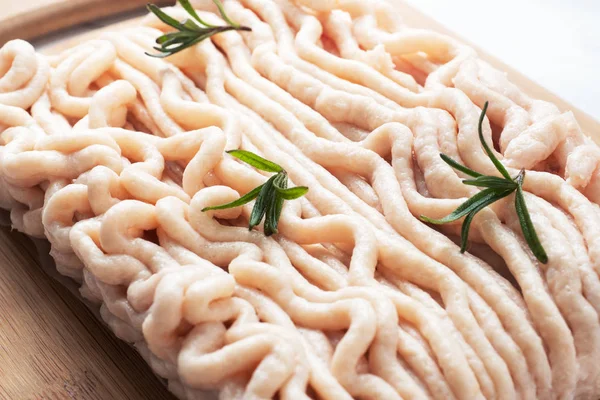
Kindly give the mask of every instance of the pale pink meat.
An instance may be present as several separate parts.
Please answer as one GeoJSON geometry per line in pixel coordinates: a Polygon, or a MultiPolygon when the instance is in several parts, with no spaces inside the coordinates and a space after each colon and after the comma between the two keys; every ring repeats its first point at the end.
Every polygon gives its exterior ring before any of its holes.
{"type": "MultiPolygon", "coordinates": [[[[167,26],[151,15],[120,32],[107,32],[53,56],[43,56],[25,41],[12,41],[0,48],[0,207],[9,211],[12,227],[31,236],[48,239],[58,272],[78,282],[82,296],[98,307],[100,316],[119,338],[133,344],[175,395],[183,399],[384,399],[596,399],[600,392],[600,148],[582,131],[572,113],[526,95],[502,73],[480,59],[473,49],[443,34],[409,27],[387,2],[378,0],[227,0],[223,5],[231,19],[252,28],[250,32],[225,31],[165,60],[146,56],[167,26]],[[440,160],[440,152],[481,173],[498,175],[478,142],[477,122],[484,102],[491,102],[482,133],[490,144],[494,125],[500,157],[512,176],[525,169],[525,200],[550,262],[541,264],[532,256],[522,236],[511,196],[481,211],[474,220],[469,239],[494,257],[479,258],[455,244],[461,221],[434,229],[417,217],[443,218],[480,189],[461,183],[465,176],[440,160]],[[202,212],[202,208],[235,200],[266,181],[269,176],[226,154],[227,149],[248,149],[283,166],[292,184],[310,187],[305,197],[284,203],[277,236],[266,237],[260,229],[247,230],[252,203],[232,209],[202,212]],[[485,261],[499,257],[505,266],[501,272],[485,261]]],[[[211,1],[195,1],[200,17],[217,26],[223,22],[211,1]]],[[[189,17],[181,6],[163,9],[178,20],[189,17]]]]}

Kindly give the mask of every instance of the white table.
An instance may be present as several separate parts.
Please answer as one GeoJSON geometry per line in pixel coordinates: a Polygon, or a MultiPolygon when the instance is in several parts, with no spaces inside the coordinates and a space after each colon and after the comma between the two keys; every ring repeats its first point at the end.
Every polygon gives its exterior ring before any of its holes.
{"type": "Polygon", "coordinates": [[[431,16],[461,36],[482,47],[488,52],[587,113],[600,120],[600,1],[596,0],[482,0],[409,0],[410,3],[431,16]]]}

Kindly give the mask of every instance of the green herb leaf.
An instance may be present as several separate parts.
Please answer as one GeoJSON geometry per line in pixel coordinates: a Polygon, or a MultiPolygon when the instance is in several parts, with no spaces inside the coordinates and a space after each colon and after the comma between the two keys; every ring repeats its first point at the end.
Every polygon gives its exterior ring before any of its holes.
{"type": "Polygon", "coordinates": [[[284,201],[279,196],[275,195],[270,198],[270,202],[267,208],[264,226],[264,233],[266,236],[270,236],[274,234],[278,233],[277,224],[278,226],[278,220],[276,215],[277,205],[279,201],[284,201]]]}
{"type": "Polygon", "coordinates": [[[523,235],[528,245],[537,259],[545,265],[548,261],[548,257],[539,239],[532,222],[525,201],[521,184],[519,184],[516,191],[515,202],[516,212],[522,229],[523,235]]]}
{"type": "Polygon", "coordinates": [[[181,22],[172,17],[167,14],[154,4],[148,4],[147,7],[149,11],[157,16],[162,22],[175,29],[175,32],[170,32],[163,35],[156,39],[157,46],[153,48],[159,52],[156,54],[144,53],[149,56],[159,58],[165,58],[190,47],[216,34],[233,30],[250,31],[251,29],[233,22],[227,16],[224,11],[223,6],[218,0],[213,0],[219,10],[220,14],[227,23],[225,26],[216,26],[209,24],[202,20],[194,9],[189,0],[179,0],[179,2],[184,9],[192,18],[181,22]],[[195,19],[200,25],[196,24],[195,19]]]}
{"type": "Polygon", "coordinates": [[[247,194],[232,202],[217,206],[206,207],[201,210],[203,212],[213,210],[221,210],[226,209],[233,208],[244,205],[253,200],[258,196],[261,190],[264,185],[262,185],[247,193],[247,194]]]}
{"type": "Polygon", "coordinates": [[[287,189],[287,174],[279,173],[273,182],[273,184],[275,191],[267,210],[264,227],[264,232],[266,236],[278,233],[278,223],[283,205],[284,199],[279,193],[279,191],[287,189]]]}
{"type": "Polygon", "coordinates": [[[160,45],[160,47],[155,47],[155,49],[159,49],[163,47],[166,47],[181,41],[192,39],[196,38],[196,33],[194,32],[180,31],[182,32],[175,32],[168,34],[162,35],[156,39],[156,43],[160,45]]]}
{"type": "Polygon", "coordinates": [[[239,28],[240,28],[240,25],[234,22],[229,18],[225,12],[224,7],[220,0],[213,0],[213,3],[216,5],[221,16],[226,23],[234,27],[239,28]]]}
{"type": "Polygon", "coordinates": [[[282,167],[251,152],[240,150],[233,150],[228,153],[257,168],[269,172],[276,172],[276,175],[271,176],[264,184],[256,188],[241,198],[233,202],[223,205],[204,208],[202,211],[214,210],[230,208],[245,204],[255,198],[256,200],[250,216],[249,225],[250,231],[259,224],[265,217],[264,232],[266,236],[278,233],[278,222],[280,218],[284,201],[296,199],[307,193],[308,188],[304,187],[300,187],[288,188],[288,175],[282,167]]]}
{"type": "Polygon", "coordinates": [[[279,195],[285,200],[293,200],[301,197],[305,195],[308,191],[308,187],[302,186],[298,187],[295,187],[283,190],[278,190],[279,195]]]}
{"type": "Polygon", "coordinates": [[[484,138],[482,126],[483,124],[489,103],[486,101],[481,113],[479,120],[478,127],[478,132],[480,141],[485,151],[490,159],[502,176],[508,180],[512,180],[508,172],[504,166],[496,157],[491,149],[487,144],[484,138]]]}
{"type": "Polygon", "coordinates": [[[452,159],[446,155],[440,152],[440,156],[444,162],[446,162],[449,166],[466,174],[473,177],[478,177],[483,176],[483,175],[472,170],[467,167],[460,164],[452,159]]]}
{"type": "Polygon", "coordinates": [[[497,193],[496,195],[485,200],[481,202],[474,208],[470,212],[465,218],[462,225],[461,230],[461,253],[464,253],[466,251],[468,243],[468,236],[470,229],[470,225],[474,217],[477,213],[493,203],[498,200],[507,196],[511,194],[513,190],[509,190],[497,193]]]}
{"type": "Polygon", "coordinates": [[[462,183],[466,185],[470,185],[472,186],[492,188],[508,190],[512,190],[516,189],[516,183],[505,179],[493,176],[481,176],[475,179],[463,180],[462,183]]]}
{"type": "MultiPolygon", "coordinates": [[[[277,190],[273,190],[273,194],[269,199],[269,204],[267,204],[267,213],[266,211],[264,230],[266,236],[270,236],[277,233],[278,216],[277,215],[277,204],[284,200],[278,195],[277,190]]],[[[273,189],[277,186],[281,187],[283,186],[287,186],[287,175],[280,173],[275,176],[273,182],[273,189]]]]}
{"type": "Polygon", "coordinates": [[[182,24],[188,31],[189,29],[189,33],[193,33],[197,32],[202,29],[204,29],[199,26],[191,19],[187,19],[183,21],[182,20],[182,24]]]}
{"type": "Polygon", "coordinates": [[[277,182],[274,183],[274,186],[280,197],[285,200],[293,200],[303,196],[309,191],[308,187],[302,186],[295,187],[287,189],[287,179],[286,182],[286,187],[279,186],[277,182]]]}
{"type": "Polygon", "coordinates": [[[453,222],[467,215],[476,210],[480,210],[482,203],[485,206],[490,204],[500,199],[509,195],[511,191],[495,189],[496,188],[489,188],[479,192],[467,200],[449,215],[441,219],[432,219],[422,215],[420,217],[423,221],[434,224],[443,224],[453,222]]]}
{"type": "Polygon", "coordinates": [[[472,220],[477,213],[489,205],[511,194],[516,191],[515,200],[515,208],[525,240],[535,256],[542,263],[548,263],[548,258],[535,230],[525,203],[522,186],[525,176],[525,171],[521,170],[517,177],[511,178],[506,168],[495,156],[492,150],[485,141],[482,127],[489,103],[487,101],[483,108],[479,119],[478,130],[479,140],[486,153],[499,172],[503,177],[483,175],[460,164],[443,154],[439,156],[453,168],[475,178],[463,180],[463,184],[485,188],[467,200],[449,215],[441,219],[434,219],[421,215],[420,219],[426,222],[434,224],[443,224],[453,222],[465,216],[461,230],[461,252],[465,252],[468,244],[468,236],[472,220]]]}
{"type": "Polygon", "coordinates": [[[227,153],[262,171],[277,173],[282,172],[283,168],[277,164],[261,157],[254,153],[248,151],[242,150],[231,150],[226,152],[227,153]]]}
{"type": "MultiPolygon", "coordinates": [[[[271,225],[272,227],[272,232],[273,234],[278,233],[278,222],[280,218],[283,206],[284,200],[281,196],[277,196],[277,200],[275,202],[275,207],[273,211],[273,217],[271,225]]],[[[267,233],[268,237],[269,233],[267,233]]]]}
{"type": "Polygon", "coordinates": [[[188,29],[182,24],[174,18],[163,12],[161,8],[153,4],[147,4],[147,9],[157,17],[164,23],[178,30],[184,31],[188,29]]]}
{"type": "Polygon", "coordinates": [[[206,27],[210,28],[214,28],[216,26],[207,23],[200,18],[193,7],[190,3],[189,0],[179,0],[180,5],[198,22],[206,27]]]}
{"type": "Polygon", "coordinates": [[[267,210],[267,207],[270,201],[270,194],[273,189],[273,181],[276,176],[273,176],[267,180],[267,182],[263,185],[256,202],[251,213],[249,224],[249,230],[252,230],[255,226],[259,225],[265,214],[267,210]]]}
{"type": "Polygon", "coordinates": [[[470,226],[473,219],[477,212],[473,212],[468,214],[465,218],[461,227],[461,245],[460,252],[463,253],[467,250],[468,244],[468,237],[470,229],[470,226]]]}

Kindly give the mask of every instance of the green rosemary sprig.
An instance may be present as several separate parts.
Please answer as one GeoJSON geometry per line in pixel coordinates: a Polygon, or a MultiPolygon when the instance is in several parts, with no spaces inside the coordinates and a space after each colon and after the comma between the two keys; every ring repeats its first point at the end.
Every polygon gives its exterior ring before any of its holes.
{"type": "Polygon", "coordinates": [[[265,236],[269,236],[278,232],[277,228],[283,205],[285,200],[293,200],[303,196],[307,193],[309,189],[303,186],[288,188],[288,177],[286,172],[282,167],[251,152],[242,150],[233,150],[226,152],[231,155],[260,170],[277,174],[272,176],[264,183],[238,199],[229,203],[217,206],[205,207],[202,211],[229,209],[246,204],[255,199],[256,200],[250,216],[249,225],[250,231],[265,218],[264,229],[265,236]]]}
{"type": "Polygon", "coordinates": [[[470,225],[476,213],[495,202],[515,192],[515,207],[524,238],[535,256],[540,262],[545,264],[549,261],[547,255],[536,233],[525,202],[522,186],[525,176],[525,171],[521,170],[515,178],[511,177],[506,169],[493,153],[485,141],[483,134],[482,126],[488,106],[488,102],[486,102],[480,116],[478,127],[479,139],[486,153],[502,177],[483,175],[460,164],[444,154],[439,155],[449,166],[474,178],[463,180],[464,184],[485,188],[466,201],[450,214],[442,219],[432,219],[423,215],[419,216],[423,221],[434,224],[443,224],[453,222],[465,216],[461,230],[461,254],[466,251],[470,225]]]}
{"type": "Polygon", "coordinates": [[[222,26],[216,26],[203,21],[196,12],[188,0],[178,0],[181,5],[191,18],[180,22],[175,19],[164,12],[157,6],[153,4],[147,4],[148,10],[157,16],[161,21],[175,29],[175,31],[164,34],[156,39],[157,46],[153,48],[160,53],[156,54],[145,53],[150,56],[161,58],[167,57],[192,46],[216,34],[233,30],[246,31],[250,31],[251,28],[237,24],[230,19],[226,14],[220,0],[213,0],[221,16],[228,25],[222,26]]]}

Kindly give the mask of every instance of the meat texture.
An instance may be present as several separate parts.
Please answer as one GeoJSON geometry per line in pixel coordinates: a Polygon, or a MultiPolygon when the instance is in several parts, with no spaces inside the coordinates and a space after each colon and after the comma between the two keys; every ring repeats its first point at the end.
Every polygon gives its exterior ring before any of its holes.
{"type": "MultiPolygon", "coordinates": [[[[53,56],[40,55],[25,41],[13,40],[0,49],[0,207],[10,211],[13,228],[31,236],[49,239],[59,272],[81,283],[81,294],[100,306],[101,316],[118,337],[135,345],[157,374],[168,380],[170,390],[182,399],[203,399],[217,392],[222,399],[507,399],[597,399],[600,395],[600,148],[582,132],[572,114],[527,95],[465,45],[435,32],[408,27],[388,2],[376,0],[226,0],[224,8],[232,20],[252,28],[251,32],[223,32],[167,59],[149,58],[155,39],[170,29],[151,14],[135,27],[105,34],[53,56]],[[463,176],[439,159],[440,152],[483,174],[497,174],[478,141],[477,122],[485,101],[490,103],[483,134],[491,142],[493,126],[498,127],[497,155],[513,176],[525,168],[525,197],[535,228],[550,259],[546,265],[535,260],[523,238],[511,196],[479,212],[473,221],[470,240],[502,260],[505,271],[468,252],[461,254],[455,239],[461,221],[436,229],[418,219],[421,214],[441,219],[480,189],[462,184],[463,176]],[[206,207],[235,200],[269,178],[224,152],[234,149],[250,150],[283,166],[293,184],[309,186],[307,196],[284,204],[277,236],[246,229],[252,204],[228,210],[201,212],[206,207]]],[[[197,4],[199,15],[209,23],[224,24],[212,3],[206,1],[197,4]]],[[[188,14],[180,7],[163,10],[181,21],[188,14]]]]}

